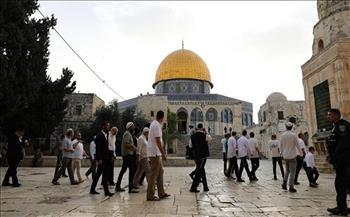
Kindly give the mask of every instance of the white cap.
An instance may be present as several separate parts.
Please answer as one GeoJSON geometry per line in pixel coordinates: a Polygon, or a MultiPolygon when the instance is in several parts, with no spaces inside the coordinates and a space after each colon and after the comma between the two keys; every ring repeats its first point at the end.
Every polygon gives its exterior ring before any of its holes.
{"type": "Polygon", "coordinates": [[[293,127],[293,123],[290,122],[286,122],[285,126],[286,124],[286,127],[293,127]]]}
{"type": "Polygon", "coordinates": [[[128,129],[134,125],[133,122],[128,122],[126,125],[126,129],[128,129]]]}

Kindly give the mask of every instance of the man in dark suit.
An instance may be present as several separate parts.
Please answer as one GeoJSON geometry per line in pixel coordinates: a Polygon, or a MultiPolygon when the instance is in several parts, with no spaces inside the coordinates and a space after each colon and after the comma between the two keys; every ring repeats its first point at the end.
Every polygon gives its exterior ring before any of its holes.
{"type": "Polygon", "coordinates": [[[96,145],[96,151],[95,158],[97,162],[97,171],[93,179],[92,186],[91,184],[90,194],[99,194],[95,189],[100,176],[101,176],[102,173],[102,183],[104,190],[105,195],[107,196],[111,196],[114,194],[109,191],[107,182],[109,178],[110,172],[109,174],[108,166],[112,160],[108,146],[108,135],[110,127],[110,124],[107,122],[103,122],[101,126],[101,131],[97,134],[95,139],[94,141],[96,145]]]}
{"type": "Polygon", "coordinates": [[[11,176],[12,180],[12,186],[14,187],[18,187],[22,185],[18,182],[17,173],[17,168],[21,160],[23,160],[23,155],[24,141],[22,141],[22,138],[24,134],[24,127],[20,126],[22,127],[18,127],[14,135],[11,136],[8,141],[7,159],[8,161],[8,169],[4,177],[4,179],[2,183],[2,186],[10,186],[9,179],[11,176]]]}
{"type": "Polygon", "coordinates": [[[205,167],[206,160],[209,155],[209,151],[208,142],[209,141],[211,137],[207,135],[203,128],[203,124],[198,124],[197,129],[195,133],[191,135],[191,142],[192,146],[193,158],[195,161],[196,165],[195,176],[191,187],[190,192],[199,192],[197,188],[201,180],[202,180],[204,191],[209,191],[206,178],[205,167]]]}

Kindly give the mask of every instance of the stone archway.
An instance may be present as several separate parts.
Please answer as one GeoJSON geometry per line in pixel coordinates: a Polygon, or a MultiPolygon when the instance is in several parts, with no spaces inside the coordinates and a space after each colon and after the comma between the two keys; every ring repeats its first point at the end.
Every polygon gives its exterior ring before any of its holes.
{"type": "Polygon", "coordinates": [[[179,110],[178,108],[177,114],[178,124],[177,122],[178,126],[178,132],[182,134],[187,134],[187,130],[188,126],[187,128],[188,123],[187,125],[188,114],[187,110],[184,108],[180,108],[179,110]]]}

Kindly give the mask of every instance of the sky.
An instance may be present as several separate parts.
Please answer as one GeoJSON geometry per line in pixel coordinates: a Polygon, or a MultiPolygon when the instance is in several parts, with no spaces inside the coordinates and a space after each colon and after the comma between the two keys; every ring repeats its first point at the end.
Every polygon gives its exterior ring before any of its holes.
{"type": "MultiPolygon", "coordinates": [[[[183,39],[185,48],[194,51],[206,62],[211,74],[211,79],[214,86],[210,93],[216,93],[253,103],[254,121],[257,122],[257,112],[271,92],[282,92],[290,100],[304,100],[301,66],[312,56],[313,26],[318,22],[316,1],[207,1],[181,2],[167,1],[162,2],[78,1],[39,1],[41,12],[48,16],[52,14],[57,18],[56,29],[84,59],[121,97],[109,90],[73,53],[55,32],[51,30],[48,74],[54,79],[59,78],[63,68],[67,67],[75,73],[73,79],[77,81],[76,92],[97,94],[106,104],[115,99],[121,101],[135,97],[142,93],[154,93],[152,86],[158,66],[167,55],[180,48],[183,39]]],[[[38,13],[34,17],[40,17],[38,13]]]]}

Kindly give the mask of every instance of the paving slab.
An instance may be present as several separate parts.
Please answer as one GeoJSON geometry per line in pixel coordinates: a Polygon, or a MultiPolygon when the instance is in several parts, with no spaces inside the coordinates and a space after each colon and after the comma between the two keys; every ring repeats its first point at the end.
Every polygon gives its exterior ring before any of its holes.
{"type": "MultiPolygon", "coordinates": [[[[0,217],[23,216],[42,216],[97,217],[101,216],[160,217],[167,216],[171,217],[240,216],[269,216],[273,217],[288,216],[329,216],[325,208],[335,206],[334,174],[321,174],[318,188],[309,188],[305,171],[301,171],[299,185],[295,187],[299,192],[292,194],[281,189],[281,180],[273,180],[271,161],[263,160],[257,174],[259,181],[250,183],[247,177],[242,177],[247,181],[239,184],[234,179],[225,177],[222,172],[222,160],[215,160],[209,159],[206,166],[207,177],[210,191],[204,193],[201,185],[199,188],[200,192],[195,194],[188,191],[192,181],[188,175],[194,167],[166,167],[164,177],[166,192],[170,193],[171,197],[158,201],[146,201],[146,191],[147,183],[140,187],[140,194],[130,194],[126,191],[116,194],[112,197],[104,197],[102,188],[99,182],[97,189],[101,194],[97,195],[88,194],[91,183],[91,178],[76,186],[70,186],[68,178],[60,178],[61,185],[55,186],[51,184],[54,168],[46,167],[38,168],[22,167],[18,168],[18,175],[22,186],[18,188],[0,187],[0,217]]],[[[126,173],[123,179],[122,186],[127,186],[128,174],[126,173]]],[[[0,172],[1,180],[7,168],[1,167],[0,172]]],[[[116,166],[114,173],[116,179],[121,168],[116,166]]],[[[82,174],[88,168],[82,168],[82,174]]],[[[113,191],[113,186],[109,189],[113,191]]]]}

